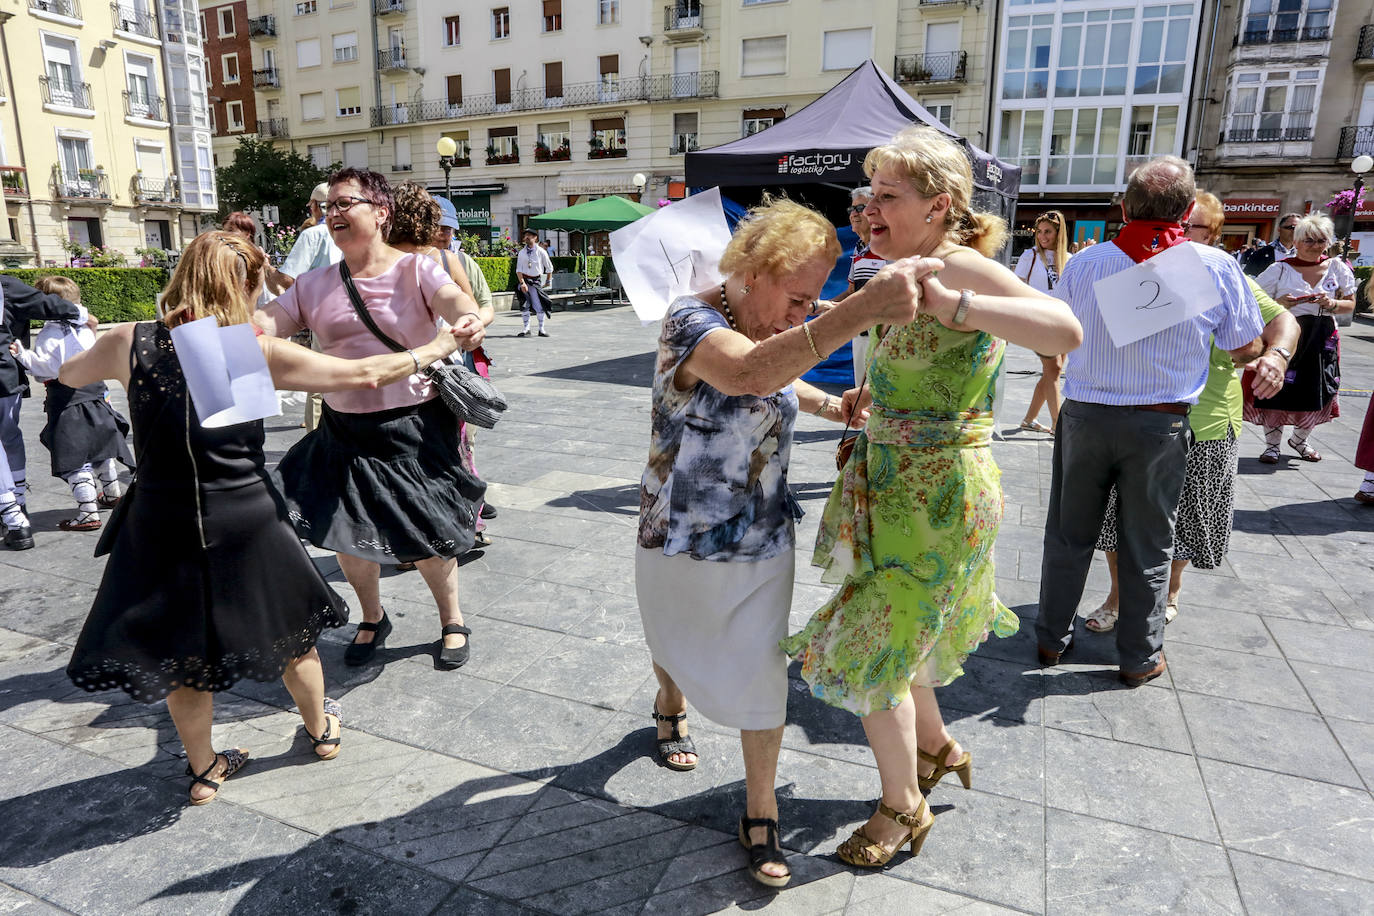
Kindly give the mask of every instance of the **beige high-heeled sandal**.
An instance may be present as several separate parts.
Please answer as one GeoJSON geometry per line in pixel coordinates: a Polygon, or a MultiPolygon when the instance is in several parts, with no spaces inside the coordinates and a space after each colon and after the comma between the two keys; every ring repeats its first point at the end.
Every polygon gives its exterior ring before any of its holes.
{"type": "Polygon", "coordinates": [[[952,772],[957,773],[965,789],[971,789],[971,754],[965,750],[953,765],[945,765],[944,761],[957,742],[952,737],[938,753],[932,754],[918,749],[918,755],[921,760],[934,764],[935,768],[930,774],[924,776],[918,775],[918,784],[923,793],[928,792],[946,775],[952,772]]]}
{"type": "Polygon", "coordinates": [[[909,845],[912,857],[918,856],[935,818],[923,797],[918,807],[912,812],[897,812],[880,799],[878,807],[879,814],[909,829],[908,835],[902,838],[891,852],[885,849],[865,833],[863,827],[856,830],[837,850],[836,855],[847,864],[865,868],[880,868],[889,863],[903,845],[909,845]]]}

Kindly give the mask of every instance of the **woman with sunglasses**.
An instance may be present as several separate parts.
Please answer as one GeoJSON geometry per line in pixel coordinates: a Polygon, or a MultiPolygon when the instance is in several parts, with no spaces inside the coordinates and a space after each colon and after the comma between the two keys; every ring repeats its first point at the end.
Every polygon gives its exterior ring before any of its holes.
{"type": "Polygon", "coordinates": [[[1315,427],[1339,415],[1337,396],[1340,382],[1338,335],[1334,316],[1354,311],[1357,282],[1351,270],[1340,258],[1327,258],[1326,251],[1336,239],[1333,220],[1321,214],[1310,214],[1297,220],[1293,232],[1296,254],[1276,261],[1256,278],[1259,285],[1298,320],[1301,334],[1296,351],[1292,355],[1283,389],[1272,397],[1247,400],[1244,413],[1245,421],[1263,426],[1266,445],[1258,460],[1265,464],[1277,464],[1285,425],[1294,427],[1288,444],[1303,461],[1316,462],[1323,456],[1306,441],[1315,427]]]}
{"type": "MultiPolygon", "coordinates": [[[[347,665],[367,664],[393,628],[379,595],[380,565],[414,562],[436,602],[442,629],[435,663],[440,668],[457,668],[468,660],[467,629],[459,606],[456,558],[472,548],[478,507],[486,486],[465,468],[459,452],[458,422],[416,364],[414,375],[375,390],[326,393],[320,424],[282,458],[278,470],[292,517],[302,538],[336,553],[341,570],[357,596],[364,619],[345,655],[347,665]]],[[[360,318],[361,309],[385,335],[409,348],[432,338],[438,317],[455,327],[466,351],[479,347],[485,332],[477,305],[436,262],[419,253],[405,253],[387,244],[387,233],[395,208],[392,190],[382,174],[348,167],[330,178],[325,223],[344,261],[303,273],[289,290],[254,317],[265,332],[284,337],[310,328],[325,354],[355,358],[393,352],[360,318]]]]}
{"type": "MultiPolygon", "coordinates": [[[[1020,256],[1015,269],[1016,276],[1035,289],[1051,295],[1069,258],[1063,213],[1056,210],[1041,215],[1036,219],[1033,245],[1020,256]]],[[[1053,434],[1057,423],[1062,399],[1060,393],[1059,384],[1065,361],[1064,354],[1050,355],[1036,353],[1042,364],[1042,374],[1033,391],[1025,417],[1019,429],[1053,434]],[[1050,427],[1046,427],[1037,419],[1041,406],[1048,406],[1051,422],[1050,427]]]]}

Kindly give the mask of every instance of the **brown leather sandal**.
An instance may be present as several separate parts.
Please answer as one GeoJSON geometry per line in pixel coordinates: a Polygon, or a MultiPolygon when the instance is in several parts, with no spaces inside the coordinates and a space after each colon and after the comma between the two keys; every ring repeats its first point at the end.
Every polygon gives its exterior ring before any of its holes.
{"type": "Polygon", "coordinates": [[[837,850],[837,856],[847,864],[867,868],[880,868],[889,863],[903,845],[909,844],[912,857],[918,856],[935,818],[923,797],[917,809],[910,812],[897,812],[880,799],[877,813],[909,829],[908,835],[899,841],[896,847],[889,852],[866,834],[861,826],[837,850]]]}
{"type": "Polygon", "coordinates": [[[929,775],[918,775],[918,783],[922,792],[928,792],[946,775],[952,772],[957,773],[965,789],[971,789],[971,754],[966,750],[953,765],[945,765],[944,761],[957,742],[952,737],[937,754],[931,754],[917,748],[920,760],[934,764],[935,768],[929,775]]]}

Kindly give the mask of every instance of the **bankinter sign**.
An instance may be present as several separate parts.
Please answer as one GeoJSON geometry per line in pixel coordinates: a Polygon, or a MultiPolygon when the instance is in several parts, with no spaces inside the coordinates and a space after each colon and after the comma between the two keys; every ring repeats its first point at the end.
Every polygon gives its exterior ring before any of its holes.
{"type": "Polygon", "coordinates": [[[791,154],[779,157],[777,163],[779,174],[823,175],[830,172],[843,172],[851,167],[854,158],[848,153],[814,153],[812,154],[791,154]]]}
{"type": "Polygon", "coordinates": [[[1222,201],[1226,217],[1260,217],[1271,218],[1279,215],[1282,202],[1279,198],[1230,198],[1222,201]]]}

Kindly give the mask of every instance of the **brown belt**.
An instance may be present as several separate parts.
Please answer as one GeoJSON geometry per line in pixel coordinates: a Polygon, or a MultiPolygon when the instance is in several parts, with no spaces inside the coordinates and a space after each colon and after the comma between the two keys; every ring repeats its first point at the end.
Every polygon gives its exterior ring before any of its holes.
{"type": "Polygon", "coordinates": [[[1159,412],[1178,415],[1189,415],[1192,406],[1186,403],[1174,402],[1167,402],[1145,405],[1133,405],[1131,409],[1159,412]]]}

